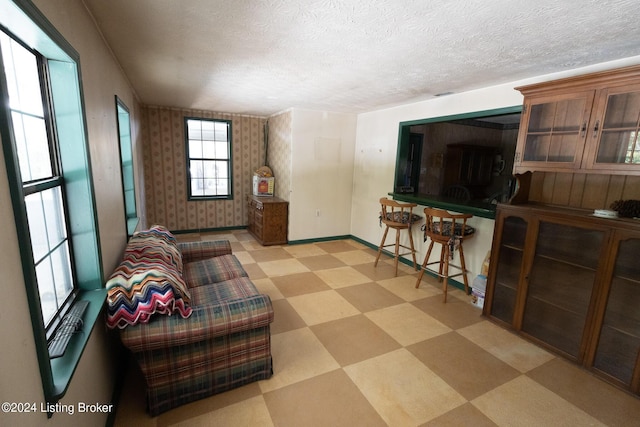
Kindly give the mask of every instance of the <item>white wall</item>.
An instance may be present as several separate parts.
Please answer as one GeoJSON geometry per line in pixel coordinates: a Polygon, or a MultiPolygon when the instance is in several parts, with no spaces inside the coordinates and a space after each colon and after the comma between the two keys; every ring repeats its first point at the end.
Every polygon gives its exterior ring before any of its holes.
{"type": "MultiPolygon", "coordinates": [[[[366,113],[358,115],[354,167],[354,185],[352,203],[351,234],[377,246],[382,238],[383,229],[378,226],[379,199],[393,190],[395,165],[400,122],[516,106],[521,105],[523,100],[522,95],[514,88],[518,86],[636,64],[640,63],[640,56],[529,79],[424,101],[366,113]]],[[[476,236],[464,243],[466,266],[471,272],[468,277],[470,281],[479,273],[485,256],[491,246],[494,224],[493,220],[475,217],[469,223],[477,229],[476,236]]],[[[427,249],[418,226],[412,230],[418,253],[418,262],[422,262],[427,249]]],[[[432,262],[439,258],[440,252],[435,250],[431,257],[432,262]]],[[[418,206],[418,213],[422,213],[423,206],[418,206]]],[[[404,238],[404,244],[408,244],[408,239],[404,238]]]]}
{"type": "Polygon", "coordinates": [[[290,196],[289,237],[290,241],[345,235],[350,234],[350,226],[356,122],[356,115],[297,109],[293,109],[292,118],[292,166],[290,196]]]}

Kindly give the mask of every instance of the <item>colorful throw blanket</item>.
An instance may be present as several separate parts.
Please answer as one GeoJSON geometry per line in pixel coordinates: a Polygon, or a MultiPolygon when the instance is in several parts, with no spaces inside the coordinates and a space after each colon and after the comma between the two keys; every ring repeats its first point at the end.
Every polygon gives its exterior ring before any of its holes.
{"type": "Polygon", "coordinates": [[[125,251],[123,260],[108,280],[106,287],[108,292],[107,301],[107,324],[109,328],[124,328],[129,325],[148,322],[153,314],[165,314],[170,315],[176,312],[184,318],[190,317],[192,310],[190,306],[191,297],[182,275],[183,266],[182,257],[175,238],[168,230],[160,226],[155,226],[148,230],[136,233],[130,240],[125,251]]]}

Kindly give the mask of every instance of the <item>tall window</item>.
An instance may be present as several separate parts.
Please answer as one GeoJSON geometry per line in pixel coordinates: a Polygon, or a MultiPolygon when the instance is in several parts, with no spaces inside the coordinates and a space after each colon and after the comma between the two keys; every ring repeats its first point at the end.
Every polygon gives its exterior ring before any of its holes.
{"type": "MultiPolygon", "coordinates": [[[[82,93],[79,54],[29,0],[0,0],[0,138],[6,170],[7,184],[14,214],[15,226],[29,312],[45,399],[49,403],[56,403],[65,393],[91,334],[74,334],[62,357],[51,358],[47,346],[62,318],[78,299],[89,303],[83,318],[85,331],[90,331],[97,320],[106,296],[100,251],[97,215],[91,171],[82,93]]],[[[4,283],[4,291],[11,293],[17,291],[15,283],[4,283]]]]}
{"type": "Polygon", "coordinates": [[[125,217],[128,235],[132,235],[135,230],[138,221],[135,197],[135,183],[133,165],[133,159],[132,144],[130,128],[130,114],[128,109],[124,103],[116,96],[116,109],[118,128],[120,156],[121,158],[121,167],[125,212],[125,217]]]}
{"type": "Polygon", "coordinates": [[[193,200],[198,199],[232,199],[231,169],[231,121],[193,118],[185,118],[185,122],[187,153],[188,184],[189,198],[193,200]]]}
{"type": "Polygon", "coordinates": [[[53,116],[49,103],[44,104],[42,99],[50,99],[47,76],[47,62],[42,56],[24,47],[4,33],[0,33],[0,46],[9,97],[9,106],[27,217],[29,233],[43,320],[47,330],[55,324],[56,315],[70,298],[74,290],[71,248],[68,231],[65,204],[65,194],[54,125],[48,118],[53,116]]]}

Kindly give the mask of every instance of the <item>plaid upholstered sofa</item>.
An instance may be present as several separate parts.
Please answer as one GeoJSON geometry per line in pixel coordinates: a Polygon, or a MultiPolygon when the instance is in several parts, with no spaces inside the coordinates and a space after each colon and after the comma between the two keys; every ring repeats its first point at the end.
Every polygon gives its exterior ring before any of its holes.
{"type": "Polygon", "coordinates": [[[166,229],[156,226],[132,237],[127,246],[123,260],[107,283],[108,293],[107,323],[109,327],[120,330],[121,341],[133,354],[146,379],[148,411],[153,416],[180,405],[272,376],[272,361],[270,340],[270,324],[273,320],[273,310],[269,296],[259,293],[231,249],[227,240],[178,243],[166,229]]]}

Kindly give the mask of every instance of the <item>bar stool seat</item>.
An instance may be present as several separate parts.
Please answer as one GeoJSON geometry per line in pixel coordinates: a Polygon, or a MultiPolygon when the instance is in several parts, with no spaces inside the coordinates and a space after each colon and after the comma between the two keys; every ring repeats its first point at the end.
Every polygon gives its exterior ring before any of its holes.
{"type": "Polygon", "coordinates": [[[398,267],[398,260],[400,256],[411,254],[413,259],[414,270],[417,270],[416,249],[415,251],[411,229],[412,225],[418,222],[423,218],[419,215],[413,214],[412,209],[418,206],[413,203],[401,203],[394,200],[390,200],[385,197],[380,199],[381,208],[380,217],[380,223],[386,226],[374,265],[376,268],[383,248],[391,246],[395,247],[394,255],[395,261],[395,274],[397,277],[398,267]],[[390,228],[396,229],[396,236],[395,243],[385,244],[386,237],[390,228]],[[407,229],[410,246],[400,244],[400,232],[407,229]],[[401,247],[410,251],[409,252],[399,253],[401,247]]]}
{"type": "Polygon", "coordinates": [[[467,220],[474,215],[468,214],[452,214],[445,210],[433,208],[424,208],[425,222],[424,229],[424,241],[431,240],[420,272],[415,287],[419,287],[425,270],[435,274],[443,284],[444,300],[446,304],[448,279],[462,275],[465,291],[468,295],[469,289],[463,247],[463,241],[473,237],[475,229],[467,224],[467,220]],[[428,262],[435,243],[442,245],[441,255],[439,261],[428,262]],[[458,249],[460,256],[460,266],[455,265],[450,262],[456,249],[458,249]],[[450,276],[449,267],[457,268],[461,272],[450,276]],[[438,269],[428,267],[434,264],[438,264],[438,269]]]}

